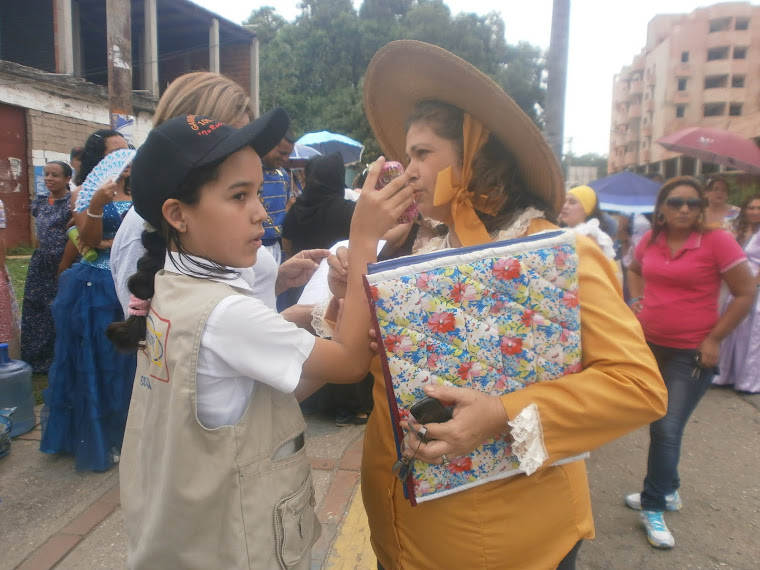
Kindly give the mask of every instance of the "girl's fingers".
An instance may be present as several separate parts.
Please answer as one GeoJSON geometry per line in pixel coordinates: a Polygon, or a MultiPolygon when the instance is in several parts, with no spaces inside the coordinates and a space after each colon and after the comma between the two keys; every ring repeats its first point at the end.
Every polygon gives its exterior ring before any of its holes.
{"type": "Polygon", "coordinates": [[[336,255],[342,266],[346,271],[348,266],[348,250],[345,246],[340,246],[336,251],[336,255]]]}
{"type": "Polygon", "coordinates": [[[364,184],[362,188],[362,195],[366,191],[375,191],[375,187],[380,173],[385,163],[385,157],[379,157],[376,161],[371,164],[368,170],[368,173],[364,184]]]}

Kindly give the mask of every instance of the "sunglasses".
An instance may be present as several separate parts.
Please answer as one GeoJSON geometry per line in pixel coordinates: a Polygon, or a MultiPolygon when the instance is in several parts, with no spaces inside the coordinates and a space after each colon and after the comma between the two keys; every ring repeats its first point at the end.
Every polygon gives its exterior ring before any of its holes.
{"type": "Polygon", "coordinates": [[[417,437],[419,438],[419,442],[411,458],[407,458],[403,456],[393,464],[392,469],[393,474],[403,483],[405,483],[411,473],[412,467],[418,451],[424,439],[424,432],[421,436],[418,431],[417,437]]]}
{"type": "Polygon", "coordinates": [[[699,198],[690,198],[686,199],[678,197],[672,197],[667,199],[666,199],[665,203],[668,207],[676,210],[680,209],[686,204],[690,210],[697,210],[701,208],[704,202],[699,198]]]}

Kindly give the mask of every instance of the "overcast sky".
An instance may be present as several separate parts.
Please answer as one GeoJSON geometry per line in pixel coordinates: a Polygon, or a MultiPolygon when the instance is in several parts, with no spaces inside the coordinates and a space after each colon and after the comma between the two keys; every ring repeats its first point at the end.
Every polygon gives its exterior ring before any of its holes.
{"type": "MultiPolygon", "coordinates": [[[[565,152],[571,150],[577,155],[589,152],[608,154],[612,78],[623,66],[629,64],[645,44],[647,23],[658,13],[689,13],[696,8],[718,3],[695,0],[635,0],[625,4],[616,0],[571,0],[571,23],[565,122],[565,152]]],[[[481,15],[494,11],[499,12],[506,23],[506,38],[509,43],[526,41],[543,48],[548,48],[550,39],[552,0],[444,0],[454,14],[474,11],[481,15]]],[[[248,17],[251,11],[261,6],[274,5],[281,16],[291,21],[299,14],[296,0],[192,0],[234,22],[240,22],[248,17]]],[[[361,0],[353,0],[357,7],[361,4],[361,0]]]]}

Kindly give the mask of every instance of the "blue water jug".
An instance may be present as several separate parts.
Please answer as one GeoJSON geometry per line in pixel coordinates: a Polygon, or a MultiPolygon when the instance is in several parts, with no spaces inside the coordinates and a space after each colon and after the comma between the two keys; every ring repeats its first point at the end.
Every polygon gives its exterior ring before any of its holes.
{"type": "Polygon", "coordinates": [[[32,367],[25,362],[18,360],[10,360],[7,343],[0,343],[0,408],[17,407],[16,412],[12,416],[12,428],[10,436],[15,437],[31,430],[35,426],[34,399],[32,389],[32,367]]]}

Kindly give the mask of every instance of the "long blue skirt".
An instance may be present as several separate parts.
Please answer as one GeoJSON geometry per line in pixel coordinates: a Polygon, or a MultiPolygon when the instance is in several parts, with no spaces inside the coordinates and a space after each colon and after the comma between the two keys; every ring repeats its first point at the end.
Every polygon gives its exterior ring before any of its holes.
{"type": "Polygon", "coordinates": [[[46,453],[70,453],[75,455],[77,470],[103,471],[111,467],[121,448],[136,366],[136,354],[119,354],[105,335],[105,329],[111,322],[123,320],[123,314],[115,290],[110,271],[77,262],[60,276],[57,294],[52,306],[56,335],[54,357],[49,373],[49,386],[43,393],[47,421],[43,426],[40,450],[46,453]]]}

